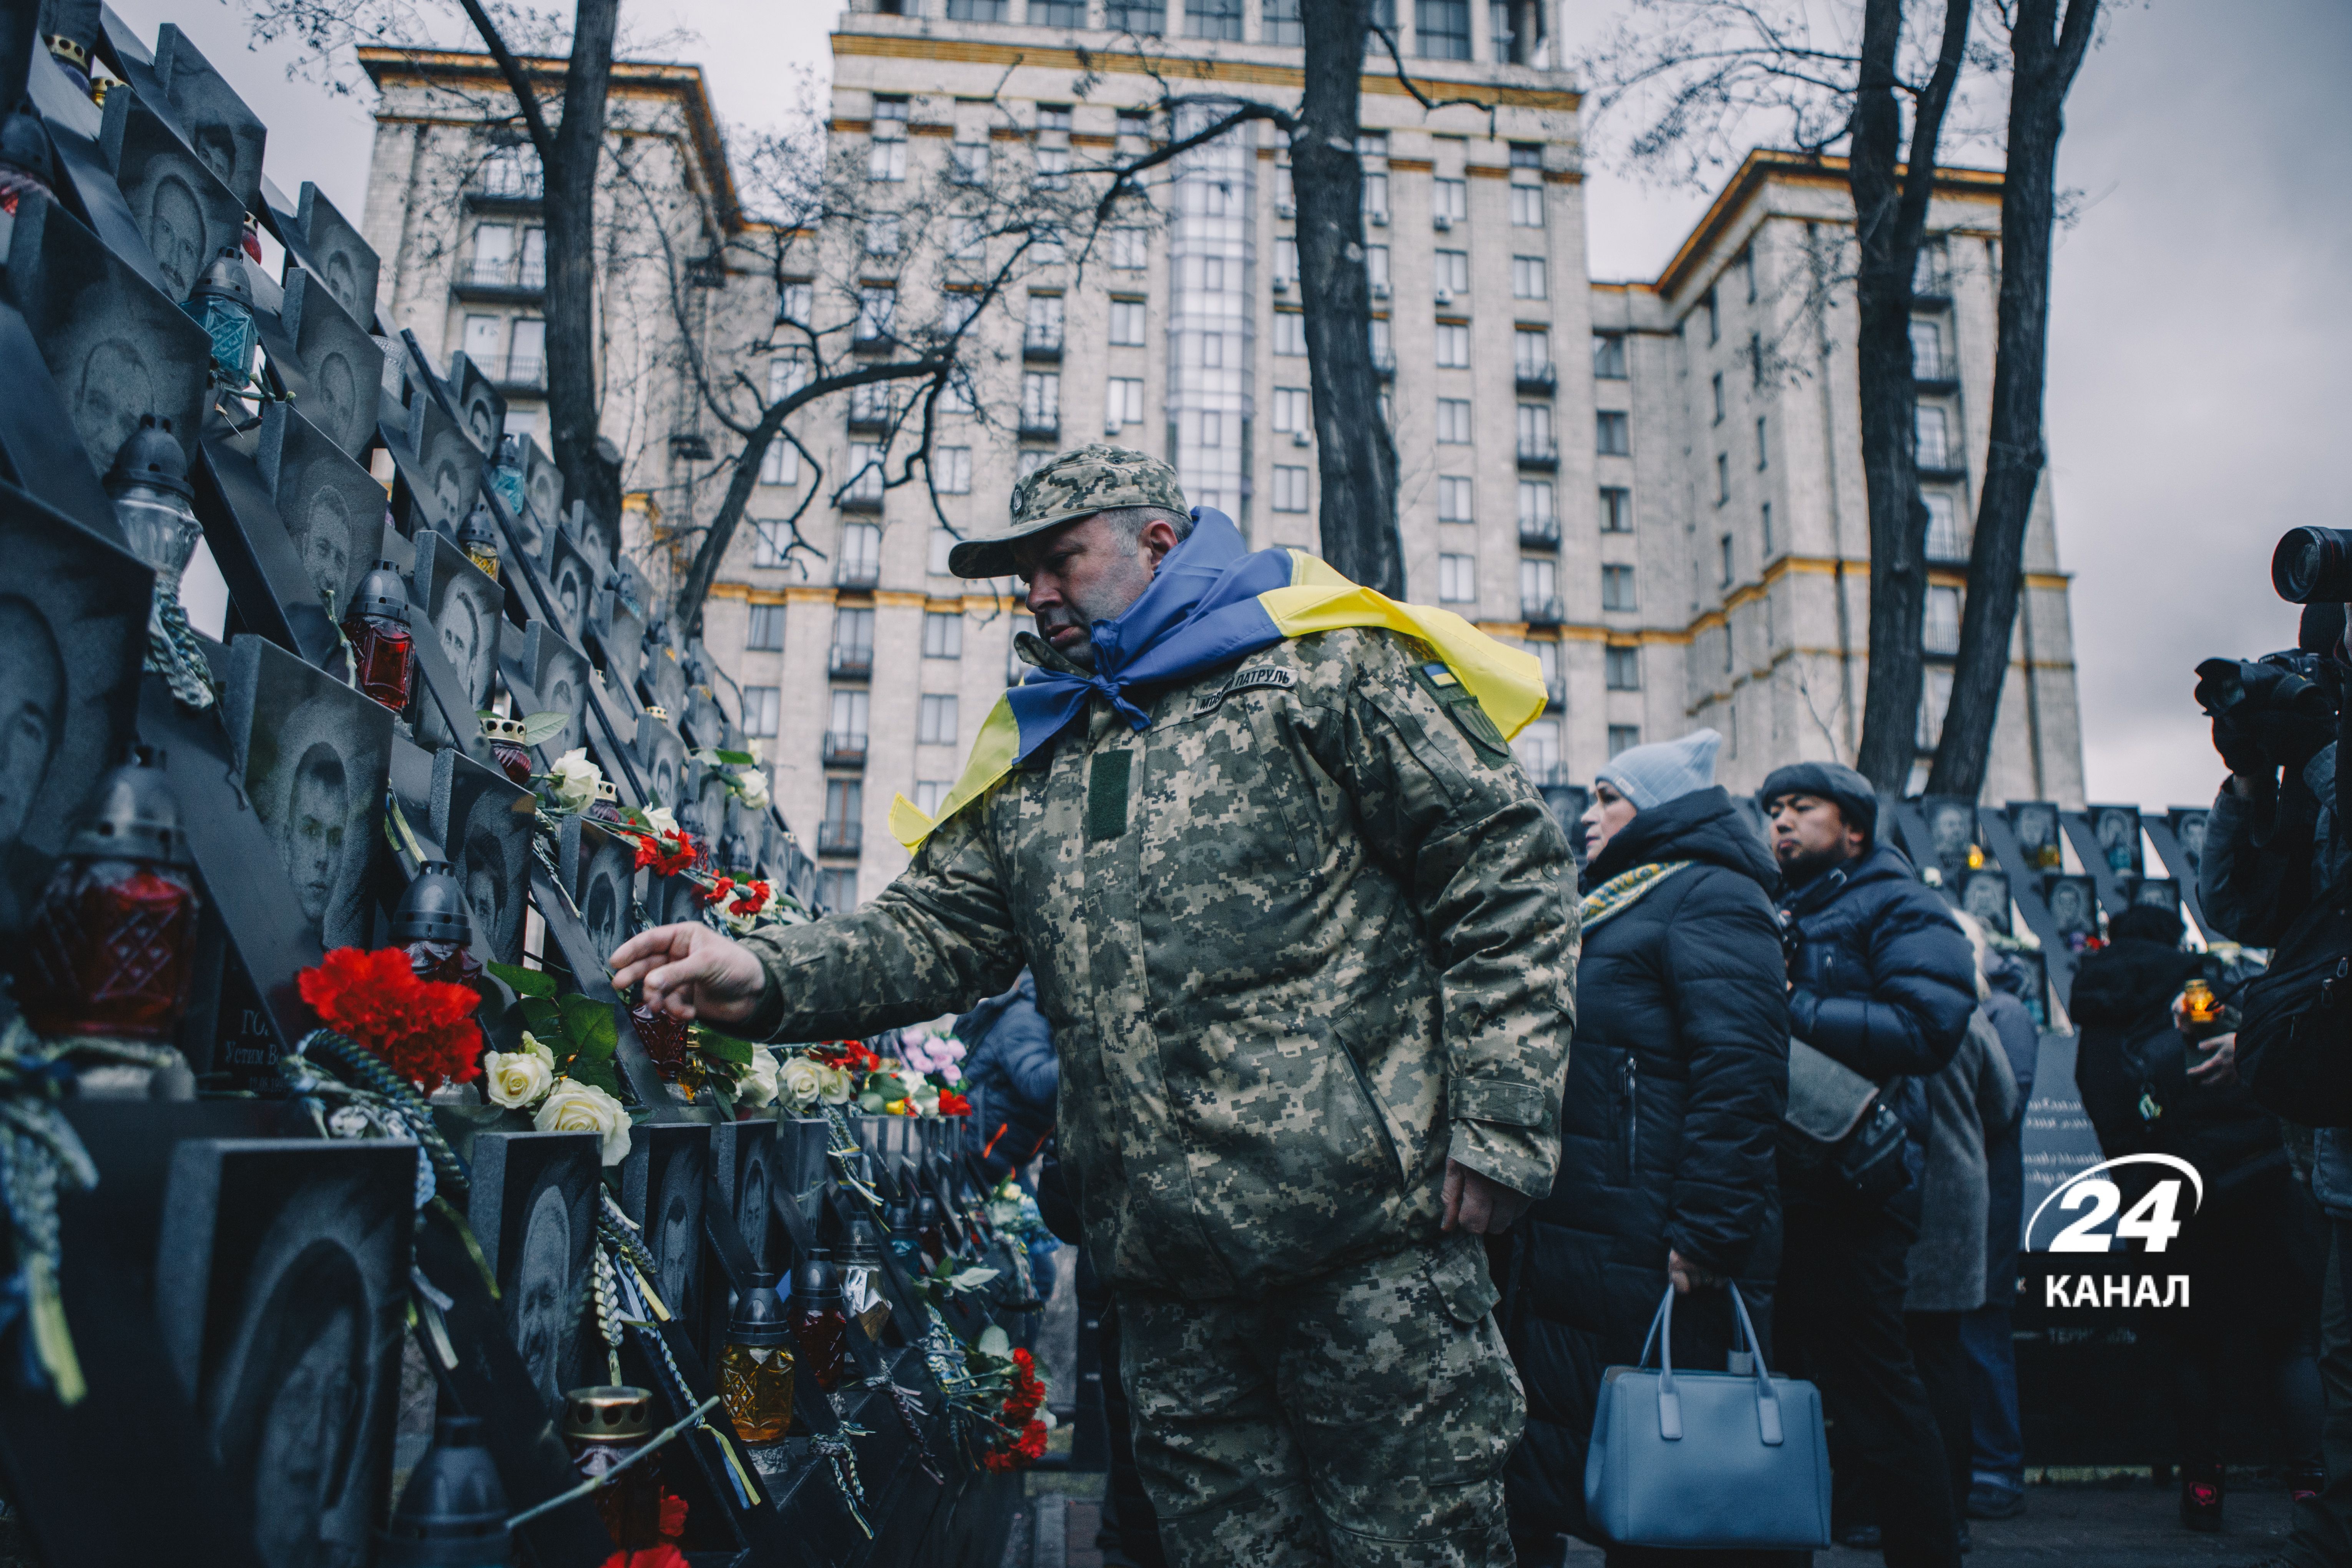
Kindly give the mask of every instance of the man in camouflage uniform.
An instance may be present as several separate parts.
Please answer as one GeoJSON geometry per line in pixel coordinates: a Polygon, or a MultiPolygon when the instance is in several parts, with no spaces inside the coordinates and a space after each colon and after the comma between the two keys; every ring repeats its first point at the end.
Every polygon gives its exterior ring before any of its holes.
{"type": "MultiPolygon", "coordinates": [[[[937,826],[897,882],[856,912],[734,942],[702,925],[670,926],[633,939],[614,956],[620,985],[643,980],[648,1001],[786,1041],[852,1037],[936,1016],[1004,988],[1027,963],[1061,1053],[1060,1135],[1095,1259],[1117,1296],[1139,1461],[1171,1561],[1181,1564],[1491,1565],[1510,1563],[1499,1475],[1523,1424],[1523,1395],[1489,1310],[1496,1299],[1477,1233],[1501,1229],[1552,1181],[1573,994],[1575,932],[1564,837],[1494,729],[1427,653],[1388,631],[1349,628],[1290,638],[1188,680],[1124,693],[1146,710],[1143,728],[1100,694],[1026,764],[937,826]]],[[[1061,456],[1016,487],[1010,531],[957,545],[950,564],[969,578],[1023,574],[1040,631],[1018,640],[1031,664],[1086,675],[1094,647],[1192,526],[1171,470],[1141,454],[1097,445],[1061,456]]]]}

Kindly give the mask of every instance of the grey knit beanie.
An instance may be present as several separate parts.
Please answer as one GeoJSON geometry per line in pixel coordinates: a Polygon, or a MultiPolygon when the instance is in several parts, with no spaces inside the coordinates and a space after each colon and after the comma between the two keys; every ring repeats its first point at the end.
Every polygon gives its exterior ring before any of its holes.
{"type": "Polygon", "coordinates": [[[1713,786],[1715,760],[1723,737],[1713,729],[1701,729],[1676,740],[1635,746],[1619,753],[1596,773],[1596,781],[1607,781],[1640,811],[1653,809],[1682,796],[1713,786]]]}

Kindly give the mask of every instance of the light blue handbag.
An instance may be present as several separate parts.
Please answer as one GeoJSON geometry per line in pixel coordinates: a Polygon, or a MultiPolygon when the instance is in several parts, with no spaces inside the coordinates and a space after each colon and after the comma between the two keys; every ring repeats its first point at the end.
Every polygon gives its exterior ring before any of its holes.
{"type": "Polygon", "coordinates": [[[1727,1283],[1752,1372],[1675,1372],[1671,1360],[1671,1319],[1675,1291],[1668,1288],[1637,1366],[1612,1366],[1604,1372],[1584,1476],[1587,1518],[1613,1542],[1671,1548],[1825,1549],[1830,1546],[1831,1476],[1818,1390],[1811,1383],[1770,1375],[1756,1348],[1754,1331],[1736,1287],[1727,1283]],[[1651,1344],[1660,1346],[1661,1369],[1647,1370],[1651,1344]]]}

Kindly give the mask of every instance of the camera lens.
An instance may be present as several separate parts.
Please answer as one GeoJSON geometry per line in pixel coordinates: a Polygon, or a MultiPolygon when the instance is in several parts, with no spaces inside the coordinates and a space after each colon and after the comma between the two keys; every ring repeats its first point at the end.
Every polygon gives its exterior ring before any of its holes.
{"type": "Polygon", "coordinates": [[[2352,602],[2352,531],[2301,526],[2285,533],[2275,549],[2272,568],[2274,589],[2283,599],[2300,604],[2326,601],[2352,602]]]}

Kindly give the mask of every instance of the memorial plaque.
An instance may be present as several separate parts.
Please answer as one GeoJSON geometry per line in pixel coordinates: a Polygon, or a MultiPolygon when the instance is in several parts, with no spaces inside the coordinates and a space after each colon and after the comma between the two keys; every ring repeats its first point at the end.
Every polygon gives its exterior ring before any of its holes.
{"type": "Polygon", "coordinates": [[[2006,873],[1991,866],[1965,872],[1960,890],[1960,903],[1963,910],[1982,922],[1992,931],[2004,935],[2011,933],[2011,900],[2009,880],[2006,873]]]}
{"type": "Polygon", "coordinates": [[[2085,809],[2097,842],[2110,869],[2118,876],[2138,877],[2144,870],[2139,814],[2134,806],[2092,806],[2085,809]]]}
{"type": "Polygon", "coordinates": [[[419,392],[411,409],[416,498],[422,522],[455,536],[471,508],[481,486],[484,455],[428,393],[419,392]]]}
{"type": "Polygon", "coordinates": [[[424,608],[425,620],[464,684],[466,704],[477,711],[488,705],[497,665],[504,597],[502,585],[473,563],[457,543],[446,534],[427,530],[415,537],[415,563],[411,574],[412,601],[424,608]]]}
{"type": "Polygon", "coordinates": [[[599,582],[599,572],[567,530],[558,530],[550,541],[546,561],[549,587],[561,629],[574,641],[582,637],[599,582]]]}
{"type": "Polygon", "coordinates": [[[298,217],[310,258],[318,267],[328,289],[345,311],[364,330],[373,316],[380,264],[374,250],[313,184],[305,181],[300,189],[298,217]]]}
{"type": "Polygon", "coordinates": [[[296,349],[294,363],[277,365],[305,416],[351,458],[363,459],[377,433],[379,406],[383,399],[383,349],[313,276],[296,267],[287,273],[280,324],[296,349]]]}
{"type": "Polygon", "coordinates": [[[1925,796],[1922,805],[1929,838],[1927,861],[1939,868],[1946,888],[1956,892],[1962,887],[1969,869],[1969,851],[1976,840],[1975,804],[1965,797],[1947,795],[1925,796]]]}
{"type": "Polygon", "coordinates": [[[159,30],[154,68],[188,143],[206,167],[234,194],[243,212],[259,212],[266,128],[176,26],[166,23],[159,30]]]}
{"type": "Polygon", "coordinates": [[[589,680],[593,679],[593,668],[583,654],[545,622],[533,621],[515,648],[502,650],[507,682],[521,713],[557,711],[568,716],[567,727],[540,748],[550,758],[583,744],[583,721],[589,680]]]}
{"type": "Polygon", "coordinates": [[[623,834],[606,832],[595,824],[575,816],[566,820],[559,842],[563,882],[595,952],[609,956],[635,929],[631,907],[636,901],[639,873],[635,864],[635,841],[623,834]]]}
{"type": "Polygon", "coordinates": [[[541,541],[562,523],[564,479],[551,458],[541,449],[534,438],[524,437],[526,461],[523,483],[526,506],[534,542],[541,541]]]}
{"type": "Polygon", "coordinates": [[[257,455],[258,466],[320,605],[332,604],[337,619],[346,614],[365,575],[383,552],[385,533],[383,487],[337,443],[292,405],[273,403],[264,409],[257,455]]]}
{"type": "Polygon", "coordinates": [[[466,353],[456,354],[447,383],[459,416],[459,424],[473,445],[487,454],[498,452],[504,431],[506,402],[483,369],[466,353]]]}
{"type": "Polygon", "coordinates": [[[634,749],[640,764],[640,774],[646,782],[648,804],[677,807],[685,798],[685,774],[688,764],[683,742],[668,723],[648,713],[639,715],[634,749]]]}
{"type": "Polygon", "coordinates": [[[621,1167],[621,1202],[624,1211],[641,1226],[642,1241],[658,1267],[654,1285],[672,1316],[683,1324],[696,1324],[701,1310],[702,1204],[710,1165],[711,1130],[698,1123],[664,1124],[646,1123],[633,1130],[631,1152],[621,1167]]]}
{"type": "Polygon", "coordinates": [[[2170,826],[2188,863],[2186,868],[2191,877],[2201,876],[2201,864],[2209,812],[2206,808],[2174,808],[2168,814],[2170,826]]]}
{"type": "Polygon", "coordinates": [[[2044,898],[2056,929],[2069,945],[2079,949],[2083,942],[2099,934],[2095,879],[2087,876],[2053,875],[2045,879],[2044,898]]]}
{"type": "MultiPolygon", "coordinates": [[[[600,1176],[600,1141],[595,1134],[484,1131],[474,1140],[467,1219],[499,1283],[509,1333],[551,1414],[560,1409],[562,1393],[581,1384],[587,1363],[583,1307],[588,1291],[600,1176]]],[[[600,1369],[589,1382],[604,1383],[606,1375],[600,1369]]]]}
{"type": "Polygon", "coordinates": [[[328,949],[368,945],[371,933],[365,890],[385,787],[394,718],[391,712],[324,672],[257,637],[240,637],[232,648],[224,716],[245,789],[285,868],[306,933],[328,949]]]}
{"type": "Polygon", "coordinates": [[[469,908],[475,945],[480,956],[510,965],[522,963],[524,921],[536,798],[531,792],[515,784],[501,773],[466,757],[452,748],[436,753],[431,827],[462,882],[469,908]]]}
{"type": "Polygon", "coordinates": [[[2049,802],[2011,803],[2006,809],[2028,868],[2039,870],[2056,870],[2062,864],[2058,806],[2049,802]]]}
{"type": "Polygon", "coordinates": [[[757,1269],[780,1272],[789,1247],[772,1206],[772,1198],[784,1193],[783,1174],[778,1168],[779,1146],[775,1123],[770,1120],[723,1123],[710,1129],[713,1168],[722,1197],[757,1269]]]}
{"type": "Polygon", "coordinates": [[[0,732],[0,931],[15,931],[26,920],[96,782],[128,753],[138,708],[152,573],[132,556],[13,487],[0,484],[0,558],[9,564],[0,578],[0,711],[8,717],[0,732]]]}
{"type": "Polygon", "coordinates": [[[245,208],[231,190],[127,84],[108,92],[101,144],[115,171],[117,183],[172,298],[184,301],[206,268],[223,248],[241,246],[245,208]]]}
{"type": "Polygon", "coordinates": [[[2143,879],[2131,889],[2130,898],[2133,907],[2150,907],[2164,910],[2177,916],[2181,912],[2180,885],[2172,879],[2143,879]]]}
{"type": "Polygon", "coordinates": [[[407,1301],[416,1165],[415,1145],[401,1142],[189,1139],[174,1147],[155,1268],[166,1294],[158,1315],[172,1362],[190,1397],[224,1482],[249,1499],[260,1563],[273,1568],[372,1563],[377,1497],[386,1483],[407,1301]]]}
{"type": "Polygon", "coordinates": [[[212,344],[205,331],[57,204],[29,195],[20,198],[8,248],[7,285],[60,392],[86,458],[101,477],[145,415],[163,416],[192,453],[205,408],[212,344]]]}

